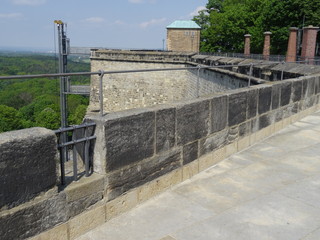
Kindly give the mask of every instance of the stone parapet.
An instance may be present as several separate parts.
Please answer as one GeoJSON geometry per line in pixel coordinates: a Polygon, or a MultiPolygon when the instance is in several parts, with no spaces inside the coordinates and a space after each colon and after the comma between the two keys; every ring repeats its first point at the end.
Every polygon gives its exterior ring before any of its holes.
{"type": "Polygon", "coordinates": [[[55,135],[52,131],[42,128],[33,128],[23,130],[8,132],[0,134],[0,181],[1,185],[0,198],[0,208],[11,208],[26,202],[43,192],[55,186],[57,182],[57,175],[56,171],[57,163],[56,155],[57,151],[56,146],[56,139],[55,135]]]}

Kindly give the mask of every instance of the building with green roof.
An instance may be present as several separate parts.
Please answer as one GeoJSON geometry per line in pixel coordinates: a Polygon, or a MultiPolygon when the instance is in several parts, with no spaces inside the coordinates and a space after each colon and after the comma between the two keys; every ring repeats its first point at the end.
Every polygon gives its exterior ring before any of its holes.
{"type": "Polygon", "coordinates": [[[200,34],[201,28],[196,22],[189,20],[186,21],[178,20],[167,26],[167,50],[169,51],[186,52],[199,52],[200,44],[200,34]]]}

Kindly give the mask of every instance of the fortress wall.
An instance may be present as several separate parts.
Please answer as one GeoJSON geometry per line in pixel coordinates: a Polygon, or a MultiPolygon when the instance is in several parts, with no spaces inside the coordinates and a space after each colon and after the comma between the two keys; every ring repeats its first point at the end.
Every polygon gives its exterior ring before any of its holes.
{"type": "MultiPolygon", "coordinates": [[[[71,184],[63,189],[54,188],[26,202],[10,209],[0,209],[0,233],[1,239],[23,239],[33,236],[32,240],[47,239],[73,239],[91,229],[130,209],[174,185],[179,183],[191,177],[233,154],[254,144],[309,114],[320,109],[320,75],[277,82],[273,82],[250,87],[232,90],[223,93],[213,94],[201,98],[164,105],[153,106],[149,108],[128,110],[108,114],[103,117],[92,115],[86,121],[96,121],[96,140],[94,158],[94,169],[96,173],[71,184]]],[[[27,143],[21,139],[10,145],[13,152],[17,151],[27,143]]],[[[42,149],[36,148],[39,155],[38,159],[42,159],[43,155],[42,149]]],[[[47,157],[53,157],[54,153],[46,153],[47,157]]],[[[30,144],[30,153],[35,154],[34,150],[30,144]]],[[[19,173],[12,172],[15,179],[19,173]]],[[[22,159],[24,163],[28,163],[27,159],[22,159]]]]}
{"type": "MultiPolygon", "coordinates": [[[[118,111],[135,108],[147,107],[159,104],[169,103],[181,100],[187,100],[217,92],[222,92],[231,89],[243,87],[248,85],[247,79],[239,76],[231,75],[210,70],[200,70],[199,80],[198,77],[198,69],[193,70],[168,71],[152,72],[130,73],[122,73],[106,75],[104,77],[103,91],[104,97],[104,111],[109,112],[118,111]]],[[[92,59],[91,63],[92,71],[97,71],[101,70],[108,71],[118,71],[144,69],[179,68],[194,66],[186,64],[140,62],[124,61],[112,61],[100,59],[92,59]]],[[[99,109],[99,76],[92,76],[91,81],[90,110],[99,109]]]]}
{"type": "Polygon", "coordinates": [[[29,129],[8,132],[0,134],[0,181],[1,185],[0,198],[0,208],[11,208],[26,202],[43,192],[55,186],[57,181],[57,176],[56,171],[57,161],[56,157],[57,152],[55,135],[52,131],[42,128],[33,128],[29,129]]]}
{"type": "Polygon", "coordinates": [[[88,117],[97,123],[97,131],[101,133],[98,137],[96,146],[99,150],[94,161],[97,165],[95,170],[107,176],[107,200],[112,200],[131,190],[149,183],[171,172],[179,172],[181,180],[202,170],[268,136],[309,113],[318,109],[320,98],[320,83],[319,76],[305,77],[279,82],[272,82],[251,87],[232,90],[222,93],[209,95],[201,98],[148,108],[131,110],[107,114],[105,117],[95,116],[88,117]]]}

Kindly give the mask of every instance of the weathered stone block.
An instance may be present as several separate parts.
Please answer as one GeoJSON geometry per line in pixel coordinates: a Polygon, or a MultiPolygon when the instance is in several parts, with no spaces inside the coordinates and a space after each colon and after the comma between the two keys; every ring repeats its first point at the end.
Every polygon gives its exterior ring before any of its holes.
{"type": "Polygon", "coordinates": [[[314,95],[315,89],[315,79],[313,76],[312,78],[308,78],[307,81],[308,82],[306,92],[306,97],[310,97],[314,95]]]}
{"type": "Polygon", "coordinates": [[[292,90],[293,92],[292,97],[292,101],[295,102],[300,101],[302,97],[302,81],[294,81],[292,84],[292,90]]]}
{"type": "Polygon", "coordinates": [[[290,103],[292,87],[292,83],[290,82],[283,81],[281,87],[281,102],[280,100],[281,106],[285,106],[289,104],[290,103]]]}
{"type": "Polygon", "coordinates": [[[211,129],[211,133],[217,132],[222,130],[226,127],[227,123],[228,105],[228,100],[227,96],[220,96],[212,99],[211,104],[211,111],[212,119],[211,123],[212,123],[211,129]]]}
{"type": "Polygon", "coordinates": [[[256,118],[251,120],[251,132],[253,133],[257,133],[255,132],[259,131],[260,127],[259,129],[259,120],[260,118],[258,117],[256,118]]]}
{"type": "Polygon", "coordinates": [[[178,168],[182,166],[181,152],[177,149],[170,151],[163,154],[150,159],[139,164],[134,165],[112,173],[108,177],[108,184],[107,189],[108,193],[108,200],[111,200],[119,196],[125,192],[136,187],[140,186],[145,183],[149,182],[157,178],[178,168]]]}
{"type": "Polygon", "coordinates": [[[250,135],[251,129],[251,121],[248,121],[244,123],[239,125],[239,137],[242,137],[250,135]]]}
{"type": "Polygon", "coordinates": [[[202,139],[200,142],[200,152],[199,156],[212,152],[212,151],[221,147],[227,144],[229,131],[227,129],[224,130],[219,132],[205,139],[202,139]]]}
{"type": "Polygon", "coordinates": [[[86,212],[81,214],[70,220],[69,225],[69,229],[70,239],[74,239],[82,235],[88,231],[102,224],[106,221],[106,215],[105,206],[100,206],[98,207],[90,210],[86,212]]]}
{"type": "Polygon", "coordinates": [[[280,98],[281,88],[281,84],[277,84],[272,86],[272,110],[277,109],[279,108],[280,104],[280,98]]]}
{"type": "Polygon", "coordinates": [[[271,124],[270,118],[269,118],[268,114],[267,114],[260,116],[259,121],[259,130],[260,130],[267,127],[271,124]]]}
{"type": "Polygon", "coordinates": [[[209,101],[203,101],[189,104],[177,109],[177,144],[181,145],[185,145],[187,143],[195,141],[208,135],[210,126],[209,113],[209,101]]]}
{"type": "Polygon", "coordinates": [[[35,235],[47,230],[60,223],[65,222],[68,218],[68,212],[66,208],[66,198],[64,193],[59,194],[48,199],[44,199],[36,202],[35,201],[30,203],[19,206],[10,210],[5,211],[0,214],[0,235],[2,240],[9,240],[16,239],[14,240],[25,239],[35,235]]]}
{"type": "Polygon", "coordinates": [[[198,141],[195,142],[187,145],[186,144],[183,148],[183,165],[187,164],[197,159],[198,157],[198,141]]]}
{"type": "Polygon", "coordinates": [[[255,117],[257,115],[258,97],[258,91],[259,90],[256,89],[248,91],[247,100],[247,119],[249,119],[255,117]]]}
{"type": "Polygon", "coordinates": [[[56,167],[57,160],[56,157],[57,151],[55,134],[51,131],[43,128],[33,128],[22,130],[9,132],[0,134],[0,181],[1,185],[0,198],[0,208],[6,205],[10,207],[14,207],[31,199],[41,192],[49,189],[55,186],[57,180],[56,167]]]}
{"type": "Polygon", "coordinates": [[[227,144],[231,143],[237,140],[239,136],[239,127],[237,126],[233,126],[235,127],[230,127],[228,130],[227,144]]]}
{"type": "Polygon", "coordinates": [[[315,77],[315,94],[316,94],[320,93],[320,77],[315,77]]]}
{"type": "Polygon", "coordinates": [[[175,145],[175,125],[176,113],[175,109],[164,109],[157,112],[156,113],[156,152],[158,153],[163,151],[167,151],[175,145]]]}
{"type": "Polygon", "coordinates": [[[272,87],[268,86],[269,87],[260,88],[259,91],[259,97],[258,110],[259,114],[262,114],[267,112],[270,111],[271,106],[272,92],[272,87]]]}
{"type": "Polygon", "coordinates": [[[228,124],[229,126],[233,126],[245,121],[246,120],[247,102],[247,97],[246,92],[238,92],[240,93],[235,93],[230,95],[229,98],[228,117],[228,124]]]}
{"type": "Polygon", "coordinates": [[[308,83],[308,79],[303,79],[302,82],[302,99],[305,99],[307,96],[308,83]]]}
{"type": "Polygon", "coordinates": [[[107,153],[107,171],[113,171],[132,164],[133,163],[137,162],[149,157],[153,156],[154,152],[155,130],[155,112],[145,112],[140,114],[117,118],[109,120],[105,123],[105,133],[107,153]]]}
{"type": "Polygon", "coordinates": [[[68,202],[69,216],[72,217],[73,217],[83,212],[91,206],[103,199],[103,191],[101,191],[85,197],[81,199],[76,200],[72,202],[68,202]]]}

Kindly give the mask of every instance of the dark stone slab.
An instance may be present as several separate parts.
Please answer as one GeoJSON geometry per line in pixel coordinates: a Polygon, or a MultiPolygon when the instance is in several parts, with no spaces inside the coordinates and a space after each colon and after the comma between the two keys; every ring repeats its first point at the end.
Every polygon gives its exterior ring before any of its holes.
{"type": "Polygon", "coordinates": [[[243,122],[246,120],[247,102],[247,97],[246,92],[238,92],[240,93],[235,93],[230,95],[229,98],[228,117],[228,124],[229,126],[233,126],[243,122]]]}
{"type": "Polygon", "coordinates": [[[302,99],[305,99],[307,96],[308,82],[308,80],[307,79],[303,79],[302,82],[302,99]]]}
{"type": "Polygon", "coordinates": [[[234,127],[230,127],[228,130],[227,144],[229,144],[233,142],[238,139],[239,135],[239,127],[237,126],[232,126],[234,127]]]}
{"type": "Polygon", "coordinates": [[[314,95],[315,89],[315,79],[314,77],[312,78],[308,78],[307,81],[306,93],[306,97],[310,97],[314,95]]]}
{"type": "Polygon", "coordinates": [[[244,123],[239,125],[239,137],[244,137],[250,135],[251,131],[251,121],[248,121],[244,123]]]}
{"type": "Polygon", "coordinates": [[[105,124],[105,133],[107,153],[107,171],[113,171],[123,167],[127,166],[144,159],[153,156],[154,152],[155,126],[155,112],[146,112],[140,114],[117,118],[112,120],[108,120],[105,124]]]}
{"type": "Polygon", "coordinates": [[[157,153],[165,151],[167,151],[173,147],[174,147],[175,143],[175,126],[176,112],[174,108],[170,109],[166,109],[156,112],[156,151],[157,153]]]}
{"type": "Polygon", "coordinates": [[[0,134],[0,180],[1,184],[0,197],[0,208],[6,206],[10,208],[23,203],[31,199],[40,193],[49,189],[56,185],[57,177],[56,168],[57,158],[56,137],[53,131],[42,128],[33,128],[22,130],[9,132],[0,134]]]}
{"type": "Polygon", "coordinates": [[[254,133],[260,130],[259,122],[260,118],[258,117],[251,120],[251,132],[254,133]]]}
{"type": "Polygon", "coordinates": [[[272,86],[272,110],[277,109],[279,108],[280,104],[281,87],[280,83],[272,86]]]}
{"type": "Polygon", "coordinates": [[[268,114],[266,114],[261,116],[260,115],[259,122],[259,130],[260,130],[267,127],[271,124],[271,122],[268,114]]]}
{"type": "Polygon", "coordinates": [[[294,81],[292,85],[292,90],[293,92],[292,97],[292,101],[295,102],[300,101],[302,97],[302,81],[294,81]]]}
{"type": "Polygon", "coordinates": [[[290,82],[283,81],[281,87],[281,102],[280,100],[281,107],[288,105],[290,103],[292,87],[292,83],[290,82]]]}
{"type": "Polygon", "coordinates": [[[108,194],[108,200],[111,200],[132,189],[142,185],[155,179],[178,168],[182,165],[181,153],[179,150],[175,150],[150,159],[140,164],[135,165],[122,170],[111,173],[108,177],[108,188],[107,186],[108,194]]]}
{"type": "Polygon", "coordinates": [[[89,208],[91,206],[103,199],[103,192],[98,192],[91,195],[85,197],[81,199],[74,201],[68,203],[69,217],[71,217],[71,218],[83,212],[89,208]]]}
{"type": "Polygon", "coordinates": [[[218,96],[220,97],[216,97],[211,100],[211,111],[212,119],[211,123],[212,123],[211,129],[211,133],[217,132],[223,130],[227,125],[228,104],[228,100],[227,96],[218,96]]]}
{"type": "Polygon", "coordinates": [[[200,102],[189,104],[177,109],[177,145],[184,145],[187,143],[195,141],[204,137],[208,135],[210,126],[209,113],[209,100],[200,102]]]}
{"type": "Polygon", "coordinates": [[[260,88],[259,91],[259,97],[258,110],[259,114],[262,114],[267,112],[270,111],[271,106],[272,88],[273,87],[267,86],[269,87],[260,88]]]}
{"type": "Polygon", "coordinates": [[[211,136],[205,139],[202,139],[200,142],[200,152],[199,156],[212,152],[212,151],[221,147],[227,144],[228,137],[228,133],[229,133],[228,129],[225,129],[225,130],[218,132],[211,136]]]}
{"type": "Polygon", "coordinates": [[[320,77],[315,77],[315,94],[319,94],[320,92],[320,77]]]}
{"type": "Polygon", "coordinates": [[[283,113],[282,109],[278,109],[280,110],[277,110],[274,112],[275,116],[275,122],[278,122],[282,120],[283,118],[283,113]]]}
{"type": "Polygon", "coordinates": [[[259,90],[256,89],[248,91],[247,100],[247,119],[249,119],[255,117],[257,115],[258,97],[258,91],[259,90]]]}
{"type": "Polygon", "coordinates": [[[49,199],[46,199],[23,206],[8,212],[7,214],[0,216],[0,232],[1,240],[16,240],[25,239],[31,237],[49,229],[58,224],[67,221],[68,217],[68,212],[66,208],[66,197],[64,193],[60,193],[59,195],[54,196],[49,199]]]}
{"type": "Polygon", "coordinates": [[[198,141],[195,142],[187,145],[186,144],[183,148],[183,163],[184,165],[189,163],[197,159],[198,157],[198,141]]]}

